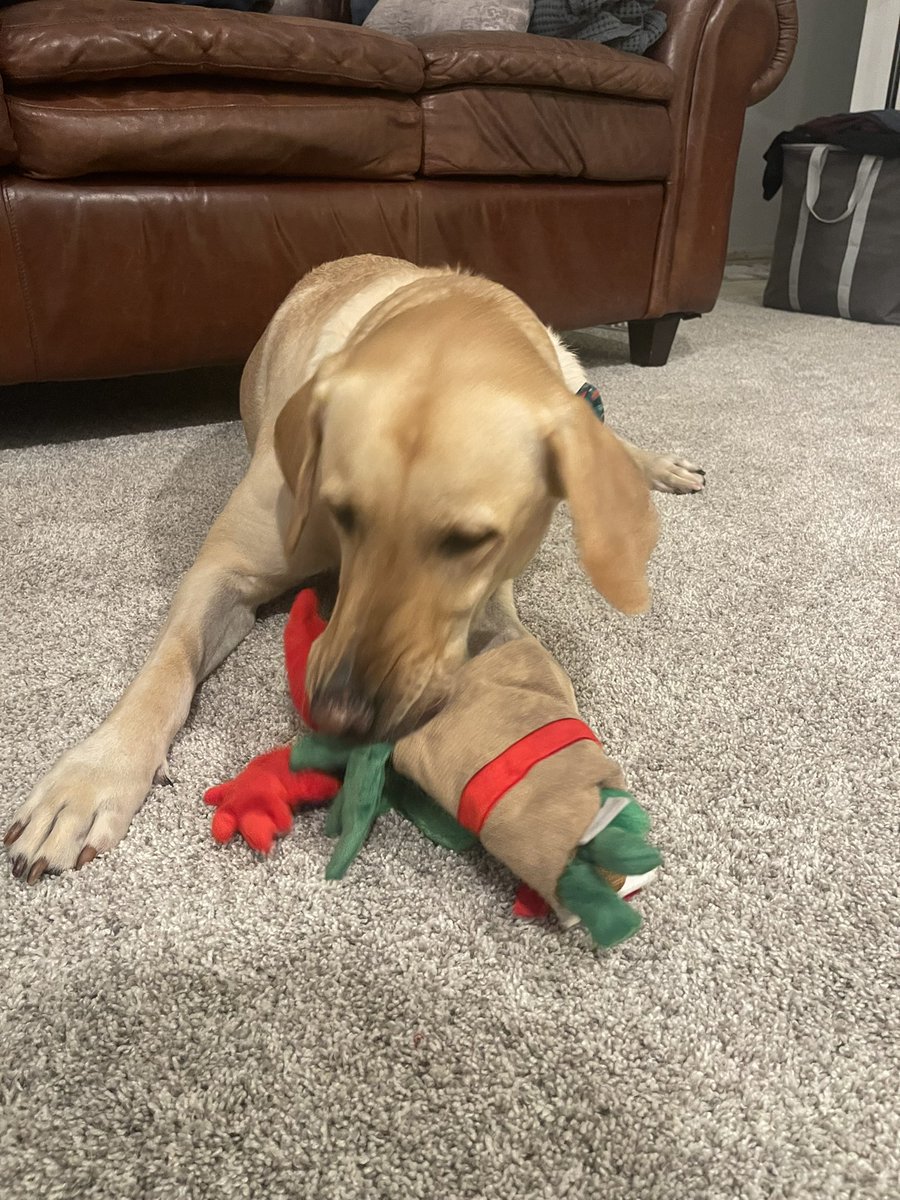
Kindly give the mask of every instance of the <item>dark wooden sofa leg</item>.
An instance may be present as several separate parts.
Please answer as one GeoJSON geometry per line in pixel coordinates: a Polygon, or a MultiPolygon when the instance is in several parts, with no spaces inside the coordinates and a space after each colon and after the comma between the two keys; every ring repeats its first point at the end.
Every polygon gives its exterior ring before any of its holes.
{"type": "Polygon", "coordinates": [[[653,319],[633,320],[628,321],[630,360],[634,365],[649,367],[664,366],[667,362],[669,355],[682,315],[677,313],[653,319]]]}

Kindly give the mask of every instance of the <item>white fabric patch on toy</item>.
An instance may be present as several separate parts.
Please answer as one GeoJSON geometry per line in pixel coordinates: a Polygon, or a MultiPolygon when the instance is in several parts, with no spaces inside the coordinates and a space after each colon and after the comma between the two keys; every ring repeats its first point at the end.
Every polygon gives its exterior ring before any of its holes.
{"type": "Polygon", "coordinates": [[[630,796],[624,795],[614,795],[606,798],[600,806],[596,815],[578,842],[579,845],[586,845],[615,819],[632,801],[630,796]]]}
{"type": "Polygon", "coordinates": [[[623,884],[617,893],[621,898],[628,899],[639,892],[642,888],[654,882],[659,873],[658,867],[653,869],[640,875],[627,876],[623,884]]]}

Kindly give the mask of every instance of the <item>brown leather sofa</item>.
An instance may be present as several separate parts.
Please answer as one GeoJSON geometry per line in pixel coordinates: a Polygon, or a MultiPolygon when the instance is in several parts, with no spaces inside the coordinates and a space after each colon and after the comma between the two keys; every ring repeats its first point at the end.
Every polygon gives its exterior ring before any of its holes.
{"type": "Polygon", "coordinates": [[[634,361],[664,363],[680,315],[708,312],[716,300],[723,269],[735,164],[746,106],[769,94],[787,70],[796,37],[795,0],[667,0],[669,31],[648,58],[625,54],[604,46],[503,33],[452,33],[410,43],[351,26],[345,0],[275,0],[271,13],[257,14],[127,0],[29,0],[0,10],[0,383],[122,375],[236,361],[243,359],[295,279],[323,260],[364,252],[401,256],[423,264],[459,263],[497,279],[519,292],[547,321],[562,329],[628,320],[634,361]]]}

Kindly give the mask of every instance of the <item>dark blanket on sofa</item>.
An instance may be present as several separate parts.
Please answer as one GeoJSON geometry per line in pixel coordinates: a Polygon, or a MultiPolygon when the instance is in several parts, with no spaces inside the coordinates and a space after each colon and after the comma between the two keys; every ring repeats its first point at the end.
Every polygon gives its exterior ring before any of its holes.
{"type": "Polygon", "coordinates": [[[590,40],[608,44],[620,50],[643,55],[666,31],[666,15],[655,8],[655,0],[535,0],[529,31],[544,36],[590,40]]]}
{"type": "Polygon", "coordinates": [[[229,9],[241,11],[267,11],[271,6],[271,0],[154,0],[158,3],[170,3],[215,8],[229,9]]]}

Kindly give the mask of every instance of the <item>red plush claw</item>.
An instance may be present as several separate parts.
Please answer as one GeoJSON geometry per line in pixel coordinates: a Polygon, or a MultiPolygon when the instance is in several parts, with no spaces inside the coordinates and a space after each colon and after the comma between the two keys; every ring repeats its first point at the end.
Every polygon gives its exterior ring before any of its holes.
{"type": "Polygon", "coordinates": [[[221,844],[226,844],[238,832],[250,848],[264,854],[269,854],[276,837],[285,835],[292,828],[293,814],[287,802],[277,796],[259,794],[227,797],[217,802],[207,793],[205,802],[218,805],[210,828],[213,838],[221,844]]]}
{"type": "Polygon", "coordinates": [[[263,854],[269,854],[276,837],[285,835],[292,827],[294,809],[306,805],[325,804],[335,796],[341,785],[338,779],[317,771],[291,772],[290,767],[290,747],[286,746],[257,757],[236,778],[211,788],[205,793],[204,801],[217,809],[212,822],[211,832],[214,839],[224,845],[238,832],[251,848],[263,854]]]}
{"type": "Polygon", "coordinates": [[[287,678],[292,698],[305,723],[309,725],[308,699],[306,695],[305,683],[308,658],[312,645],[326,627],[326,622],[318,615],[317,598],[314,589],[306,589],[298,593],[292,606],[284,632],[284,643],[287,678]]]}

